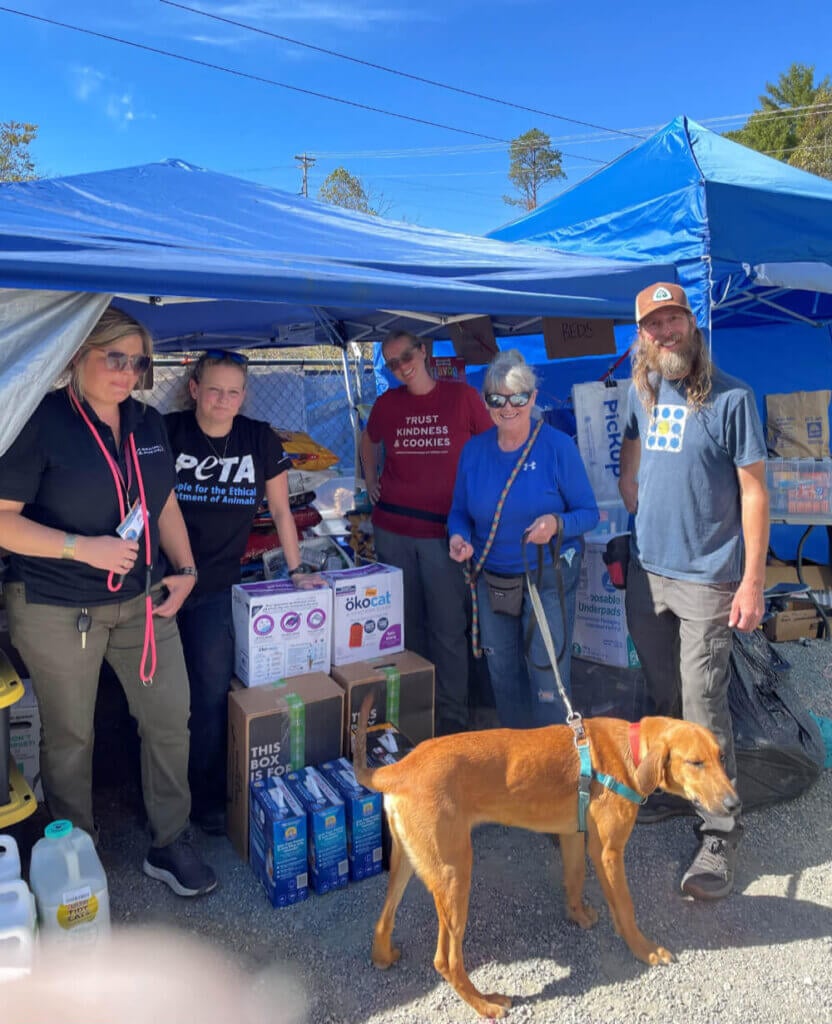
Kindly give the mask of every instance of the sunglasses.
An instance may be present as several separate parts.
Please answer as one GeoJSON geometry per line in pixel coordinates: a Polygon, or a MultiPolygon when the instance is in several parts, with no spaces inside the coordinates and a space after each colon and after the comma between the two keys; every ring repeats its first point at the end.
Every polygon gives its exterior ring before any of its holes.
{"type": "Polygon", "coordinates": [[[398,357],[394,357],[385,361],[386,367],[393,373],[397,372],[400,366],[409,364],[414,360],[416,349],[422,346],[412,345],[407,349],[398,357]]]}
{"type": "Polygon", "coordinates": [[[488,407],[494,409],[500,409],[505,407],[507,403],[514,408],[527,406],[531,398],[531,392],[520,392],[509,395],[505,395],[500,393],[485,393],[485,402],[488,407]]]}
{"type": "Polygon", "coordinates": [[[201,359],[204,360],[214,360],[227,361],[238,365],[245,366],[248,364],[248,357],[242,353],[238,352],[219,349],[210,349],[205,351],[201,359]]]}
{"type": "Polygon", "coordinates": [[[147,355],[134,355],[130,356],[125,353],[111,350],[105,353],[105,363],[107,370],[117,372],[122,372],[129,368],[134,374],[143,374],[149,369],[152,363],[151,357],[147,355]]]}

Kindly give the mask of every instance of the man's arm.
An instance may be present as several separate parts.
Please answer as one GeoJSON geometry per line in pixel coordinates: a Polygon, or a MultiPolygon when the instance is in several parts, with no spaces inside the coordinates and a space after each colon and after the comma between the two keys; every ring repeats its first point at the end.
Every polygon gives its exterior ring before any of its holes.
{"type": "Polygon", "coordinates": [[[766,483],[765,464],[762,460],[744,467],[736,468],[740,491],[742,529],[745,552],[745,566],[743,576],[733,601],[728,626],[749,633],[758,627],[764,613],[765,567],[769,541],[769,501],[766,483]]]}
{"type": "Polygon", "coordinates": [[[627,511],[631,513],[635,513],[638,501],[638,485],[637,480],[641,451],[640,438],[631,439],[623,437],[620,455],[619,491],[627,511]]]}

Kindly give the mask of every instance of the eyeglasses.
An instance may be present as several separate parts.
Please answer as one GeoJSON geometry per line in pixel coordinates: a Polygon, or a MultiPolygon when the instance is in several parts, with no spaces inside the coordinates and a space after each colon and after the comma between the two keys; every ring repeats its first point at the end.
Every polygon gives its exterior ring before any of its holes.
{"type": "Polygon", "coordinates": [[[409,364],[414,360],[416,351],[420,346],[411,345],[408,349],[404,350],[399,357],[394,357],[385,361],[386,367],[393,373],[397,372],[400,366],[409,364]]]}
{"type": "Polygon", "coordinates": [[[238,352],[219,349],[210,349],[205,351],[200,360],[214,360],[227,361],[238,365],[245,366],[248,364],[248,357],[242,353],[238,352]]]}
{"type": "Polygon", "coordinates": [[[150,368],[152,361],[151,357],[147,355],[131,355],[118,351],[110,350],[105,353],[105,363],[107,370],[117,372],[122,372],[129,368],[134,374],[143,374],[150,368]]]}
{"type": "Polygon", "coordinates": [[[500,409],[505,407],[507,403],[514,408],[527,406],[531,398],[531,392],[520,392],[507,395],[496,393],[485,393],[485,402],[488,407],[494,409],[500,409]]]}

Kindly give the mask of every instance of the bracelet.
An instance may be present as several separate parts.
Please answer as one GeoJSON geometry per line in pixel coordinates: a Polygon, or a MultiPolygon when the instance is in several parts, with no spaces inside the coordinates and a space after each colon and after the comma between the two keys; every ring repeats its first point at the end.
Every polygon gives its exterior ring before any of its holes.
{"type": "Polygon", "coordinates": [[[177,569],[176,575],[192,576],[196,582],[198,579],[198,570],[193,566],[184,566],[177,569]]]}
{"type": "Polygon", "coordinates": [[[62,559],[74,560],[76,557],[76,544],[78,538],[76,534],[66,533],[61,555],[62,559]]]}
{"type": "Polygon", "coordinates": [[[305,575],[313,573],[318,570],[314,567],[302,562],[295,568],[288,571],[289,577],[300,574],[305,575]]]}

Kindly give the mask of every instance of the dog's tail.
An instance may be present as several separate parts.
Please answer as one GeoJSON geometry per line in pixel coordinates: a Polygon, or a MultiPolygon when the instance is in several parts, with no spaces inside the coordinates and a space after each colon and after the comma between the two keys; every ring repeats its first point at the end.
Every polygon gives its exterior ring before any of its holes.
{"type": "Polygon", "coordinates": [[[359,719],[354,739],[353,756],[353,766],[356,777],[360,784],[373,789],[377,788],[374,782],[375,771],[367,766],[367,731],[370,711],[374,698],[374,694],[371,690],[363,700],[359,714],[359,719]]]}

